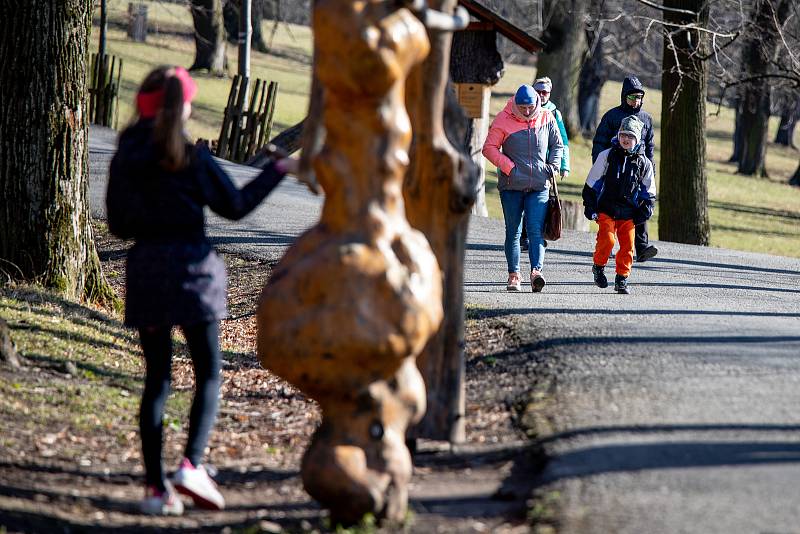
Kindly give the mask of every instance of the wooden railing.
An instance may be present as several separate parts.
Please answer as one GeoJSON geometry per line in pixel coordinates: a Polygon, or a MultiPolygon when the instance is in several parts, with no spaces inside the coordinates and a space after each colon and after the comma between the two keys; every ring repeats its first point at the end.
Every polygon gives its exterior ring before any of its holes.
{"type": "Polygon", "coordinates": [[[232,82],[216,152],[218,157],[238,162],[248,161],[264,145],[268,142],[272,126],[279,84],[273,80],[269,82],[256,79],[249,96],[250,82],[248,78],[236,75],[232,82]]]}
{"type": "Polygon", "coordinates": [[[89,76],[89,85],[88,90],[89,96],[88,109],[90,123],[116,128],[118,121],[118,101],[122,64],[122,59],[105,54],[101,56],[97,54],[91,54],[91,70],[89,76]]]}

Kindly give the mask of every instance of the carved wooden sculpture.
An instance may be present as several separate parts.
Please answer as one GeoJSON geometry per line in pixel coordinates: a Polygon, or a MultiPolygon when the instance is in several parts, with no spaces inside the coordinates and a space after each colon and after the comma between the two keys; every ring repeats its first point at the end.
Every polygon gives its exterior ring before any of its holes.
{"type": "Polygon", "coordinates": [[[309,152],[316,177],[327,196],[319,223],[300,237],[281,260],[264,290],[258,314],[258,354],[263,365],[302,389],[322,405],[323,420],[303,458],[302,475],[306,491],[331,510],[333,520],[352,524],[368,512],[397,521],[405,517],[411,461],[404,442],[407,425],[423,416],[425,405],[425,386],[413,361],[442,322],[441,275],[436,259],[424,236],[409,226],[405,214],[401,184],[407,168],[411,126],[405,107],[405,82],[410,69],[424,59],[430,48],[425,28],[417,17],[394,1],[316,0],[314,9],[315,77],[324,106],[317,105],[325,135],[320,147],[309,152]]]}

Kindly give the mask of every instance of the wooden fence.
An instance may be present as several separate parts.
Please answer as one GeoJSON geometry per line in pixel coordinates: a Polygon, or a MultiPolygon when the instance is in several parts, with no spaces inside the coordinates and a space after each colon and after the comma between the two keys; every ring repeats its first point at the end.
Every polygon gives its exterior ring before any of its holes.
{"type": "Polygon", "coordinates": [[[89,77],[89,121],[93,124],[116,128],[118,121],[118,101],[122,64],[122,59],[106,54],[102,55],[92,54],[91,59],[91,69],[89,77]]]}
{"type": "Polygon", "coordinates": [[[264,145],[268,142],[272,126],[279,83],[272,81],[268,82],[256,79],[249,96],[249,106],[247,97],[251,82],[248,78],[237,75],[233,79],[220,134],[217,145],[216,155],[221,158],[239,162],[248,161],[264,145]]]}

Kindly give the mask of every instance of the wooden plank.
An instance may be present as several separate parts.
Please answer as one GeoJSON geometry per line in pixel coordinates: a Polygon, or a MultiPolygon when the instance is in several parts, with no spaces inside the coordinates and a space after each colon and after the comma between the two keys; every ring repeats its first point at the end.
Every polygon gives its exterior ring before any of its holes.
{"type": "Polygon", "coordinates": [[[95,84],[96,76],[97,54],[93,53],[91,56],[91,65],[89,85],[89,112],[88,110],[89,118],[89,122],[93,124],[95,121],[94,117],[95,113],[95,102],[97,97],[96,94],[95,84]]]}
{"type": "MultiPolygon", "coordinates": [[[[262,136],[264,140],[269,139],[274,118],[274,115],[277,103],[277,98],[279,86],[279,82],[273,80],[269,85],[269,95],[267,101],[267,109],[265,114],[266,116],[262,124],[262,136]]],[[[263,145],[262,141],[259,145],[263,145]]]]}
{"type": "Polygon", "coordinates": [[[253,138],[256,132],[258,115],[259,111],[258,106],[258,99],[263,83],[261,79],[255,79],[255,83],[252,91],[250,95],[250,100],[249,105],[243,116],[245,122],[242,134],[241,144],[235,160],[238,162],[248,159],[248,153],[251,148],[253,138]]]}
{"type": "Polygon", "coordinates": [[[230,139],[230,154],[231,158],[235,158],[241,144],[242,124],[247,88],[249,85],[249,78],[241,75],[239,86],[237,99],[235,107],[235,112],[234,119],[231,124],[232,124],[230,139]]]}
{"type": "Polygon", "coordinates": [[[237,95],[237,91],[239,76],[238,74],[234,76],[231,86],[227,103],[225,109],[220,134],[218,141],[216,155],[221,158],[226,158],[230,136],[230,127],[233,117],[232,117],[234,105],[237,95]]]}
{"type": "Polygon", "coordinates": [[[251,158],[255,150],[259,132],[260,116],[263,111],[267,82],[256,79],[255,87],[253,91],[247,121],[247,131],[245,148],[241,156],[237,161],[245,161],[251,158]]]}
{"type": "Polygon", "coordinates": [[[115,93],[114,116],[114,129],[118,129],[119,109],[119,90],[120,86],[121,74],[123,66],[123,62],[122,58],[118,58],[118,68],[116,81],[115,86],[115,93]]]}

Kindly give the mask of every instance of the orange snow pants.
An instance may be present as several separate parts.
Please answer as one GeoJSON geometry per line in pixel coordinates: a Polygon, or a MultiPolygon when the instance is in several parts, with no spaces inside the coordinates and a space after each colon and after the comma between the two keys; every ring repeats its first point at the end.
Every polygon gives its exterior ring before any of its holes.
{"type": "Polygon", "coordinates": [[[616,220],[609,216],[601,213],[597,220],[599,227],[593,259],[595,265],[605,266],[615,243],[615,236],[619,238],[620,248],[616,256],[616,274],[626,277],[630,275],[633,259],[635,226],[632,220],[616,220]]]}

